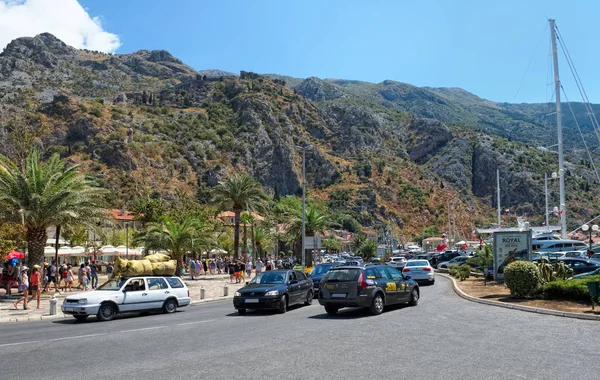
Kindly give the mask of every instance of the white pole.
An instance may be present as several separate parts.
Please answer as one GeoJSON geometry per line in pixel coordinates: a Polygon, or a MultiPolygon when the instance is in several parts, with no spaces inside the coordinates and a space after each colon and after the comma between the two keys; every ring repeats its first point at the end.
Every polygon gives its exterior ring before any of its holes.
{"type": "Polygon", "coordinates": [[[501,218],[500,191],[500,186],[499,169],[497,169],[497,215],[499,227],[501,224],[501,218]]]}
{"type": "Polygon", "coordinates": [[[567,239],[566,218],[566,209],[565,186],[565,174],[564,165],[563,144],[562,123],[562,119],[560,97],[561,86],[559,76],[557,51],[555,21],[554,19],[549,19],[551,34],[553,61],[554,70],[555,90],[557,126],[559,163],[560,198],[560,202],[561,232],[561,239],[567,239]]]}
{"type": "Polygon", "coordinates": [[[302,166],[303,164],[302,171],[302,257],[302,269],[305,273],[306,258],[305,245],[305,206],[306,208],[305,201],[305,158],[306,146],[302,150],[302,166]]]}
{"type": "Polygon", "coordinates": [[[549,226],[549,220],[548,201],[548,182],[547,173],[545,173],[545,217],[546,227],[548,230],[549,226]]]}

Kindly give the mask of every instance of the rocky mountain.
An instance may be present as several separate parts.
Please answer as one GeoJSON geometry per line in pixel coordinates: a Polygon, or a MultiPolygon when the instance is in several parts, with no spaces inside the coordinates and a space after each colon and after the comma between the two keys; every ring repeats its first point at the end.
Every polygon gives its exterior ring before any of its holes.
{"type": "MultiPolygon", "coordinates": [[[[161,197],[170,200],[187,194],[206,202],[210,188],[231,173],[242,171],[252,174],[274,195],[298,194],[300,190],[301,157],[295,145],[310,144],[315,148],[305,156],[309,194],[370,227],[393,226],[405,240],[446,228],[450,205],[458,227],[466,237],[474,226],[492,222],[496,167],[502,172],[502,206],[541,221],[543,201],[543,173],[553,170],[557,158],[552,153],[536,149],[551,135],[544,105],[517,105],[488,102],[462,90],[421,88],[389,80],[378,84],[341,80],[302,79],[242,72],[238,75],[217,70],[196,71],[164,50],[115,55],[74,49],[47,33],[34,37],[13,40],[0,55],[0,152],[19,161],[32,146],[47,154],[57,152],[82,166],[87,173],[113,192],[111,201],[115,207],[128,207],[136,197],[161,197]]],[[[568,172],[569,206],[577,220],[599,212],[591,165],[575,151],[569,154],[568,172]]],[[[574,138],[569,137],[570,147],[576,146],[574,138]]],[[[591,127],[582,125],[588,136],[591,127]]]]}

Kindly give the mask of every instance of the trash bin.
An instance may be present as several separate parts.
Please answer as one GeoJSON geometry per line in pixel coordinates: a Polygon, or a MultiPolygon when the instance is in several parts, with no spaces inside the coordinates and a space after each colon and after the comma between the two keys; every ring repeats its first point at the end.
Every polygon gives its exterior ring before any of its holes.
{"type": "Polygon", "coordinates": [[[587,282],[588,290],[590,294],[592,303],[592,308],[595,309],[595,299],[597,299],[600,294],[600,281],[589,281],[591,282],[587,282]]]}

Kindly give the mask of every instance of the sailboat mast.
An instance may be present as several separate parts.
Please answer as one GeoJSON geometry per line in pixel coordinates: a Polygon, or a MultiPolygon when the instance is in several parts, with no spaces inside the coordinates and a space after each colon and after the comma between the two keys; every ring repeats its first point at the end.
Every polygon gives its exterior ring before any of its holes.
{"type": "Polygon", "coordinates": [[[499,169],[497,169],[497,214],[498,224],[500,227],[501,223],[501,211],[500,198],[501,200],[500,193],[500,184],[499,169]]]}
{"type": "Polygon", "coordinates": [[[556,112],[556,119],[558,139],[559,171],[560,193],[560,203],[561,231],[561,239],[567,239],[566,216],[565,180],[563,145],[562,118],[560,98],[561,90],[561,86],[559,76],[556,37],[555,19],[549,19],[551,35],[553,61],[555,88],[556,112]]]}

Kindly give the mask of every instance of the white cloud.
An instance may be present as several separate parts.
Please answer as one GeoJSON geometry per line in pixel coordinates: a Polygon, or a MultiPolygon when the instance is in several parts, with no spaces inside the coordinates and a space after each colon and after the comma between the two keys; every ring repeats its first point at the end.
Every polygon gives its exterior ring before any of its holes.
{"type": "Polygon", "coordinates": [[[32,37],[40,33],[49,32],[69,45],[74,47],[113,53],[121,44],[118,36],[103,30],[99,17],[91,17],[83,7],[75,0],[0,0],[0,51],[4,49],[9,42],[20,37],[32,37]]]}

